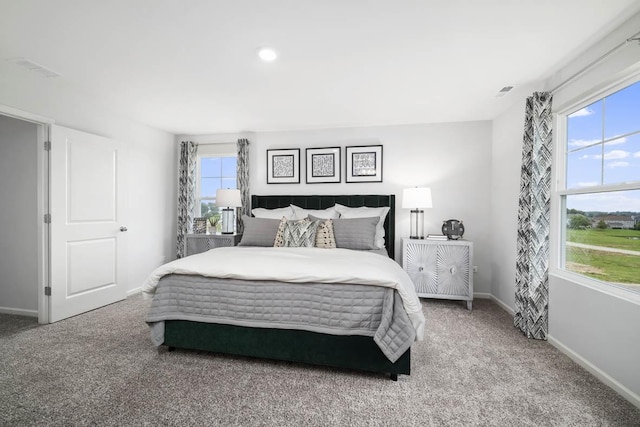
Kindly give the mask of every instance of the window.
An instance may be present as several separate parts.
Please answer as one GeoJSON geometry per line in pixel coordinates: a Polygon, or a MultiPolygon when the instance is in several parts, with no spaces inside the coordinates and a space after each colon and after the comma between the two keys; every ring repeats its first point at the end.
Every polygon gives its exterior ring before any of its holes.
{"type": "Polygon", "coordinates": [[[616,286],[640,293],[640,80],[591,103],[574,109],[559,118],[567,131],[557,139],[564,148],[564,180],[560,179],[559,195],[562,214],[561,269],[592,278],[609,285],[616,286]]]}
{"type": "Polygon", "coordinates": [[[211,155],[203,154],[198,156],[196,190],[196,209],[195,216],[207,218],[213,217],[220,218],[220,213],[218,207],[216,207],[216,190],[228,188],[236,189],[236,169],[237,157],[234,155],[211,155]]]}

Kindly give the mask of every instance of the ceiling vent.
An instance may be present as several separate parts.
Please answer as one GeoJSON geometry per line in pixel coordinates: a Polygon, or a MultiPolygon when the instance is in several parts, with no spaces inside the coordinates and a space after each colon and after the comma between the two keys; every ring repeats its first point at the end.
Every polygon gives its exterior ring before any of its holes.
{"type": "Polygon", "coordinates": [[[34,62],[26,58],[15,58],[9,59],[7,61],[15,64],[22,67],[48,78],[61,77],[61,74],[54,71],[48,68],[34,62]]]}
{"type": "Polygon", "coordinates": [[[515,87],[513,86],[505,86],[500,90],[496,96],[499,97],[505,96],[508,93],[515,87]]]}

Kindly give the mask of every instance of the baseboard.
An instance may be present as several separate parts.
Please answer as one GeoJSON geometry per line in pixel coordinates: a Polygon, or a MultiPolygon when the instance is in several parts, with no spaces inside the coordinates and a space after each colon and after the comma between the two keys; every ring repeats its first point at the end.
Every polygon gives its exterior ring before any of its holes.
{"type": "Polygon", "coordinates": [[[550,334],[547,337],[549,343],[581,366],[605,384],[611,388],[635,406],[640,409],[640,396],[629,389],[596,366],[554,338],[550,334]]]}
{"type": "Polygon", "coordinates": [[[490,298],[503,309],[508,312],[511,316],[515,316],[515,312],[513,308],[512,308],[501,300],[493,295],[491,295],[490,298]]]}
{"type": "Polygon", "coordinates": [[[478,292],[474,292],[473,297],[479,299],[489,299],[491,298],[491,294],[489,293],[478,292]]]}
{"type": "Polygon", "coordinates": [[[138,287],[127,291],[127,297],[137,294],[142,292],[142,287],[138,287]]]}
{"type": "Polygon", "coordinates": [[[12,308],[4,307],[0,307],[0,313],[5,314],[7,314],[25,316],[38,318],[38,311],[36,310],[29,310],[12,308]]]}

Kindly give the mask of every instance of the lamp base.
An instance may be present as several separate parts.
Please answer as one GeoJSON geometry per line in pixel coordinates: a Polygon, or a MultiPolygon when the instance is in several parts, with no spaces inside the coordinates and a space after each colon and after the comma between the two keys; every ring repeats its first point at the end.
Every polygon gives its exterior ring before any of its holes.
{"type": "Polygon", "coordinates": [[[221,219],[222,217],[222,225],[221,234],[234,234],[234,210],[230,208],[225,208],[222,211],[221,219]]]}
{"type": "Polygon", "coordinates": [[[418,209],[414,209],[416,210],[411,210],[410,219],[410,239],[424,239],[424,210],[418,209]]]}

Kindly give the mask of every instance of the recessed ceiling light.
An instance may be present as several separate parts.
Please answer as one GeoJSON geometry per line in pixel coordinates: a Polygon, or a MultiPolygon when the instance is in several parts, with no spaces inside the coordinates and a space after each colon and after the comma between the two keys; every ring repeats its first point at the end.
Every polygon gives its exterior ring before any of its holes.
{"type": "Polygon", "coordinates": [[[268,47],[262,47],[258,49],[258,55],[260,59],[266,62],[270,62],[274,61],[277,57],[278,56],[276,51],[272,48],[268,47]]]}
{"type": "Polygon", "coordinates": [[[31,71],[36,72],[42,75],[42,76],[50,78],[55,77],[61,77],[61,74],[51,69],[36,63],[27,58],[20,57],[16,58],[7,59],[6,62],[11,62],[17,65],[25,68],[31,71]]]}
{"type": "Polygon", "coordinates": [[[509,85],[511,86],[506,86],[501,89],[496,96],[496,97],[500,97],[504,96],[511,91],[514,87],[515,86],[509,85]]]}

